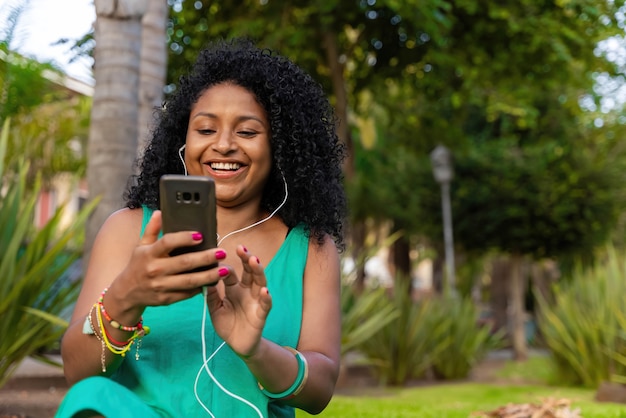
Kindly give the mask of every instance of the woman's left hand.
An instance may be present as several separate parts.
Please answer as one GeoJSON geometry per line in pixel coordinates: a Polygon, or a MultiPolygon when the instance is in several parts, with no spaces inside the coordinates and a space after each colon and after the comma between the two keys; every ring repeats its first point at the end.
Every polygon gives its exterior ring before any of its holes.
{"type": "Polygon", "coordinates": [[[236,251],[243,264],[243,272],[240,280],[232,267],[223,265],[219,268],[229,270],[222,270],[225,293],[222,299],[217,286],[208,287],[207,294],[207,304],[211,317],[213,325],[218,335],[239,355],[243,357],[252,356],[257,350],[265,323],[273,301],[266,286],[266,279],[264,271],[257,257],[250,254],[242,246],[238,246],[236,251]]]}

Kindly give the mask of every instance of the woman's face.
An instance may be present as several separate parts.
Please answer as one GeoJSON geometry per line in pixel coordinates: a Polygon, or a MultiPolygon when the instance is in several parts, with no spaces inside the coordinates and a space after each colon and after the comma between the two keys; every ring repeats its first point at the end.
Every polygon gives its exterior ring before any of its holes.
{"type": "Polygon", "coordinates": [[[186,140],[185,161],[189,175],[202,175],[212,177],[215,181],[218,206],[233,207],[256,199],[260,201],[264,187],[270,172],[272,164],[270,141],[270,128],[266,113],[253,94],[244,88],[230,83],[223,83],[208,88],[191,108],[186,140]]]}

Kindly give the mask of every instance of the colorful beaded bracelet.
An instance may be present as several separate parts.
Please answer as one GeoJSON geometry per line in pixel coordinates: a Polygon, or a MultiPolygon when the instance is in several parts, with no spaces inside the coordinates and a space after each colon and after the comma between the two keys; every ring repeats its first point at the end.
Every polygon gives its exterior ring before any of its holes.
{"type": "Polygon", "coordinates": [[[142,338],[150,333],[150,327],[142,325],[139,329],[134,331],[133,334],[126,342],[122,343],[112,340],[108,333],[104,324],[101,310],[96,309],[96,318],[98,323],[99,335],[95,330],[91,321],[91,313],[97,304],[94,304],[89,314],[90,327],[95,335],[101,343],[102,348],[101,355],[101,359],[102,373],[106,372],[106,358],[105,353],[107,348],[112,353],[124,357],[134,344],[136,348],[135,353],[135,359],[139,361],[140,355],[140,349],[142,341],[142,338]]]}
{"type": "Polygon", "coordinates": [[[112,327],[118,329],[131,332],[141,330],[142,328],[142,324],[143,318],[140,318],[139,322],[134,326],[125,326],[114,320],[108,315],[104,306],[103,301],[104,296],[108,290],[106,287],[102,292],[98,300],[98,304],[102,313],[102,314],[112,327]]]}
{"type": "Polygon", "coordinates": [[[298,395],[304,387],[308,378],[308,364],[305,357],[297,350],[291,347],[285,346],[284,348],[288,350],[294,354],[298,363],[298,373],[295,380],[291,386],[283,392],[276,394],[268,391],[259,383],[257,383],[262,393],[273,400],[288,400],[298,395]]]}

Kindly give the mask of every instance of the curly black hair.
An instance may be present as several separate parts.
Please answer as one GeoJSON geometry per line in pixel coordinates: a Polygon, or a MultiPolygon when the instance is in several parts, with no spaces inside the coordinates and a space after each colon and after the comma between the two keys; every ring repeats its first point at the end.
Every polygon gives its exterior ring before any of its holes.
{"type": "Polygon", "coordinates": [[[157,111],[154,131],[142,157],[137,162],[140,171],[125,194],[126,205],[130,208],[138,208],[145,205],[153,209],[160,208],[158,181],[163,174],[182,174],[184,169],[178,153],[185,141],[191,108],[205,90],[215,85],[226,82],[236,84],[252,92],[267,113],[271,131],[273,166],[264,190],[262,205],[264,209],[271,212],[281,203],[285,196],[283,176],[287,183],[288,200],[277,214],[290,229],[300,223],[305,224],[321,245],[326,234],[332,236],[339,247],[343,248],[343,224],[346,212],[346,200],[342,180],[342,162],[345,156],[345,148],[336,135],[336,119],[332,108],[320,84],[290,60],[267,49],[260,49],[249,39],[216,40],[200,53],[190,73],[180,79],[179,86],[162,108],[157,111]]]}

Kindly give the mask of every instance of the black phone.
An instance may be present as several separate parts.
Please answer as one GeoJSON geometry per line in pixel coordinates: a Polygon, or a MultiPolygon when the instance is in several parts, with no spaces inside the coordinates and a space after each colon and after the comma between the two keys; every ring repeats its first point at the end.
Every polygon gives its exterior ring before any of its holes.
{"type": "MultiPolygon", "coordinates": [[[[204,238],[200,244],[192,246],[178,248],[171,252],[172,256],[184,253],[209,249],[217,246],[217,233],[216,210],[215,187],[213,179],[203,176],[190,176],[169,174],[161,176],[159,184],[160,198],[160,206],[162,214],[162,229],[163,233],[183,231],[199,231],[204,238]]],[[[203,271],[213,267],[214,265],[197,268],[191,271],[203,271]]]]}

